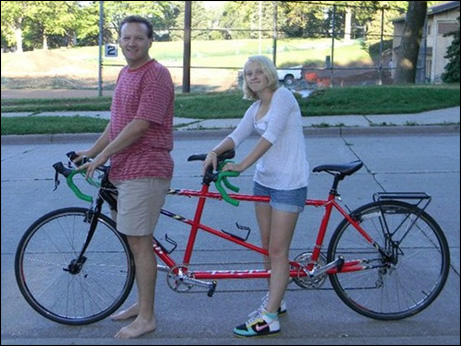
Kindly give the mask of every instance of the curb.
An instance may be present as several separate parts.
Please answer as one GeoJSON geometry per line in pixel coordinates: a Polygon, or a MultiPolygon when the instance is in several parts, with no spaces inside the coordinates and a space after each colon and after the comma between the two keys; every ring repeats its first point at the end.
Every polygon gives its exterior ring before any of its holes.
{"type": "MultiPolygon", "coordinates": [[[[383,126],[361,127],[310,127],[304,128],[304,134],[306,137],[313,136],[332,136],[355,135],[388,135],[444,133],[460,133],[460,125],[420,125],[416,126],[383,126]]],[[[99,137],[101,133],[83,133],[79,134],[65,134],[43,135],[1,135],[1,145],[36,144],[58,144],[88,142],[95,142],[99,137]]],[[[174,140],[189,139],[195,139],[199,140],[205,138],[209,139],[214,138],[221,139],[231,133],[232,129],[195,130],[174,131],[174,140]]]]}

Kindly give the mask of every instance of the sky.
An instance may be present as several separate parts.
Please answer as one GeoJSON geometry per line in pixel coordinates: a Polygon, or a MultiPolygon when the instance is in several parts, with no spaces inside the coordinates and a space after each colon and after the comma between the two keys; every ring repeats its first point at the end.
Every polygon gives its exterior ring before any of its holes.
{"type": "Polygon", "coordinates": [[[210,9],[218,7],[223,5],[225,3],[222,1],[203,1],[203,5],[206,9],[210,9]]]}

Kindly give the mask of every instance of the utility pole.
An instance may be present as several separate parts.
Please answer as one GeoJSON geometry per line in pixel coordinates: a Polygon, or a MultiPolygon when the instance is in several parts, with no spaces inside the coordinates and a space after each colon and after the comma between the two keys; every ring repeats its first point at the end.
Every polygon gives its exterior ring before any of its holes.
{"type": "Polygon", "coordinates": [[[191,1],[185,1],[185,9],[184,32],[184,41],[183,64],[183,74],[182,93],[190,93],[190,78],[191,56],[191,1]]]}
{"type": "Polygon", "coordinates": [[[102,60],[103,42],[104,20],[104,11],[103,2],[105,1],[99,1],[99,53],[98,80],[98,96],[103,96],[102,91],[102,65],[103,61],[102,60]]]}
{"type": "Polygon", "coordinates": [[[273,62],[276,67],[277,65],[276,59],[277,55],[277,35],[278,37],[277,30],[277,1],[273,1],[274,12],[273,15],[273,62]]]}

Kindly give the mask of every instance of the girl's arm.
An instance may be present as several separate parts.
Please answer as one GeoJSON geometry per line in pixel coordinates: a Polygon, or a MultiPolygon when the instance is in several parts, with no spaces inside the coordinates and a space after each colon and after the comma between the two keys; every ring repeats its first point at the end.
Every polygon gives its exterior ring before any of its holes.
{"type": "Polygon", "coordinates": [[[254,149],[239,163],[228,163],[224,166],[223,171],[233,171],[242,172],[251,166],[260,158],[271,148],[272,144],[268,140],[263,137],[261,137],[257,143],[254,149]]]}

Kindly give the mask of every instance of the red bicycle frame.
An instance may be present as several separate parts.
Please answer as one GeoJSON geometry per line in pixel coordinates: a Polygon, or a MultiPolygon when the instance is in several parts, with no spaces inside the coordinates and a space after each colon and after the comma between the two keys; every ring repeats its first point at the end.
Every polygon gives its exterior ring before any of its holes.
{"type": "MultiPolygon", "coordinates": [[[[198,231],[201,230],[266,256],[268,256],[267,250],[243,240],[202,224],[201,220],[205,205],[207,199],[223,200],[222,194],[209,191],[209,185],[203,183],[202,190],[172,189],[168,194],[191,197],[198,197],[198,203],[193,221],[163,209],[161,214],[190,225],[191,229],[182,263],[177,263],[155,239],[154,246],[154,252],[167,266],[166,270],[176,268],[173,273],[177,274],[177,268],[181,267],[190,276],[198,280],[270,278],[270,270],[260,269],[238,270],[223,270],[191,271],[187,269],[192,255],[198,231]]],[[[335,209],[355,227],[370,244],[377,246],[368,234],[361,228],[359,224],[346,213],[336,200],[336,194],[331,190],[327,200],[306,200],[306,206],[325,207],[325,212],[318,233],[311,259],[311,263],[306,267],[295,261],[290,261],[290,277],[302,277],[310,275],[319,256],[333,208],[335,209]]],[[[328,274],[334,274],[340,272],[351,272],[365,269],[360,260],[343,262],[340,266],[333,264],[327,264],[323,270],[328,274]]],[[[269,197],[235,193],[228,196],[236,201],[262,202],[269,203],[269,197]]]]}

